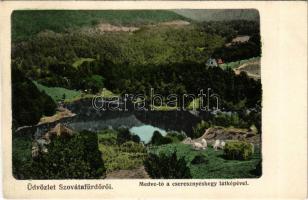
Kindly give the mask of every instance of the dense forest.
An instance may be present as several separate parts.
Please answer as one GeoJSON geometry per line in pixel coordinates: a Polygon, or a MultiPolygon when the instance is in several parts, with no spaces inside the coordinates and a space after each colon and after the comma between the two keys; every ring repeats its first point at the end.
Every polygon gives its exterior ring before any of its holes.
{"type": "MultiPolygon", "coordinates": [[[[259,27],[258,21],[250,21],[239,20],[235,21],[193,22],[189,25],[176,27],[160,25],[156,26],[144,26],[145,22],[140,23],[140,29],[134,32],[113,32],[93,33],[83,32],[78,29],[67,31],[61,34],[51,31],[44,31],[25,41],[13,43],[12,54],[12,67],[18,69],[27,77],[44,85],[84,91],[85,90],[95,94],[105,87],[115,93],[120,94],[128,93],[149,95],[150,88],[154,88],[157,93],[166,95],[171,93],[181,95],[185,93],[196,94],[202,89],[210,88],[222,98],[222,106],[228,109],[236,109],[250,108],[260,104],[261,92],[261,85],[259,81],[252,80],[243,73],[237,77],[232,70],[223,70],[219,68],[209,68],[205,66],[206,61],[211,57],[221,58],[226,62],[255,57],[261,54],[259,27]],[[227,47],[224,45],[237,35],[248,35],[252,37],[248,42],[227,47]],[[240,107],[236,104],[242,102],[240,107]]],[[[169,15],[165,20],[173,19],[174,15],[169,15]]]]}
{"type": "Polygon", "coordinates": [[[81,11],[69,10],[35,10],[37,11],[29,10],[21,10],[19,11],[13,12],[12,17],[13,24],[12,25],[12,37],[13,41],[23,41],[36,36],[40,32],[46,30],[50,30],[55,32],[62,33],[82,27],[92,27],[102,22],[106,22],[118,25],[134,25],[138,26],[152,24],[159,22],[175,20],[190,20],[187,18],[170,11],[154,10],[115,10],[117,11],[109,10],[85,10],[81,11]]]}
{"type": "Polygon", "coordinates": [[[17,69],[13,67],[12,70],[12,96],[13,102],[12,100],[13,127],[17,128],[16,127],[24,125],[29,125],[36,124],[43,115],[54,115],[56,108],[56,103],[52,100],[50,96],[49,96],[43,92],[39,91],[36,86],[17,69]]]}

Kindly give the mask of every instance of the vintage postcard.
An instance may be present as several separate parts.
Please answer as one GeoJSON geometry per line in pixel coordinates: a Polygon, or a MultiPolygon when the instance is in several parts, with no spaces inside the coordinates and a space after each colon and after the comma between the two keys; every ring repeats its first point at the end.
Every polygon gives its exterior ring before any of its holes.
{"type": "Polygon", "coordinates": [[[4,198],[209,198],[254,197],[283,198],[292,197],[305,198],[307,189],[307,3],[301,2],[106,2],[1,2],[1,43],[2,145],[4,169],[4,198]]]}

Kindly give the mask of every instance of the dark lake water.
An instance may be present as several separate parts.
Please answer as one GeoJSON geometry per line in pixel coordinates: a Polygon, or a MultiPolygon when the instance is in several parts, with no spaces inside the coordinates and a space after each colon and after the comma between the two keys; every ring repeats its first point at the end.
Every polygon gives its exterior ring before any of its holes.
{"type": "Polygon", "coordinates": [[[65,118],[57,122],[38,126],[26,129],[29,133],[34,132],[36,133],[36,137],[38,137],[60,122],[68,126],[77,131],[87,130],[90,131],[97,132],[107,128],[114,129],[121,127],[129,128],[132,133],[138,135],[146,144],[150,139],[154,131],[158,130],[162,135],[166,135],[166,132],[171,131],[184,132],[188,137],[192,133],[192,129],[201,119],[188,111],[98,111],[94,109],[89,101],[82,101],[67,106],[72,112],[77,114],[76,116],[69,118],[65,118]]]}

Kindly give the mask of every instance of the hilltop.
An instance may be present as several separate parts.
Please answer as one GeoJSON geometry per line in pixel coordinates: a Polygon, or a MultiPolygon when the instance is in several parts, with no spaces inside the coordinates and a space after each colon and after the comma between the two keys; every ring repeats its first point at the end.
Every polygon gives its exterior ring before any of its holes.
{"type": "Polygon", "coordinates": [[[22,11],[15,11],[12,15],[12,41],[19,41],[28,39],[40,32],[48,30],[59,33],[65,32],[69,30],[84,27],[92,27],[102,23],[107,23],[118,26],[139,26],[170,21],[179,20],[192,21],[172,11],[156,10],[119,10],[115,11],[109,10],[94,10],[90,11],[76,10],[26,10],[22,11]]]}

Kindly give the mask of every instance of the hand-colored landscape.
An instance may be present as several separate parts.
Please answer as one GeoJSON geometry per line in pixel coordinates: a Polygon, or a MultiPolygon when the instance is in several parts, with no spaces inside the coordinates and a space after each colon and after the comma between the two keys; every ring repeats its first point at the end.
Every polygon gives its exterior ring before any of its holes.
{"type": "Polygon", "coordinates": [[[12,12],[12,58],[11,62],[12,76],[12,126],[13,174],[16,179],[128,179],[141,178],[192,179],[259,178],[262,174],[262,128],[261,117],[262,105],[260,24],[258,10],[111,10],[22,10],[12,12]]]}

